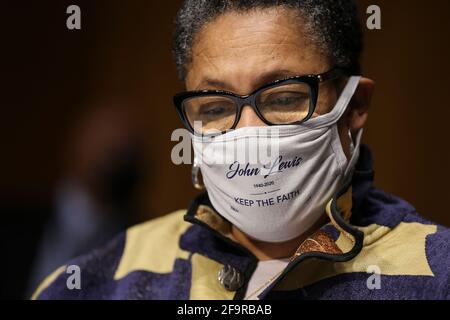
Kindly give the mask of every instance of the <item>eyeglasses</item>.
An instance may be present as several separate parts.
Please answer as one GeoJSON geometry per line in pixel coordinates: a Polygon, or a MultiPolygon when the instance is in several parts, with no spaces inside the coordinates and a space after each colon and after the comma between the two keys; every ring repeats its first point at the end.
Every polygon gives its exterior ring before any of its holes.
{"type": "Polygon", "coordinates": [[[269,126],[276,125],[283,125],[302,124],[311,118],[315,111],[317,103],[320,83],[336,79],[343,74],[341,69],[335,68],[323,74],[298,76],[272,82],[261,87],[249,95],[240,96],[230,92],[218,90],[189,91],[176,94],[173,98],[176,108],[185,126],[191,133],[199,135],[222,134],[231,129],[235,129],[240,119],[243,107],[247,105],[251,106],[262,121],[269,126]]]}

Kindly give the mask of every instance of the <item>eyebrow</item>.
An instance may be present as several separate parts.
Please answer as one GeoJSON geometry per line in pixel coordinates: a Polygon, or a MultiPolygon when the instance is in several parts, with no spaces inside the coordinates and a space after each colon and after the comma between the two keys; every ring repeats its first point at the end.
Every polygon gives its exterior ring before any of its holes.
{"type": "MultiPolygon", "coordinates": [[[[259,75],[252,84],[253,91],[260,87],[268,83],[287,78],[299,75],[303,75],[304,73],[300,74],[287,70],[273,70],[259,75]]],[[[208,89],[229,91],[234,92],[238,91],[236,87],[232,84],[225,81],[208,77],[204,77],[195,90],[208,90],[208,89]]]]}

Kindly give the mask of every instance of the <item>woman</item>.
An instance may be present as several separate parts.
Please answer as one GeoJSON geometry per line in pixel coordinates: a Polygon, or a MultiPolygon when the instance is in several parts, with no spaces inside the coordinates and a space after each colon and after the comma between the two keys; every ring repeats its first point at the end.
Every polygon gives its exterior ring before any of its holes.
{"type": "Polygon", "coordinates": [[[193,168],[194,184],[202,188],[201,173],[206,190],[197,197],[187,211],[180,211],[132,228],[101,249],[68,263],[48,278],[35,293],[35,298],[170,299],[390,299],[449,299],[449,230],[420,218],[411,205],[372,186],[373,172],[370,150],[360,144],[374,85],[372,80],[360,76],[359,60],[362,48],[361,32],[354,3],[350,0],[266,1],[216,1],[186,0],[178,13],[174,51],[180,77],[188,90],[175,96],[174,101],[182,120],[192,136],[196,160],[193,168]],[[68,290],[66,267],[75,264],[82,270],[80,290],[68,290]]]}

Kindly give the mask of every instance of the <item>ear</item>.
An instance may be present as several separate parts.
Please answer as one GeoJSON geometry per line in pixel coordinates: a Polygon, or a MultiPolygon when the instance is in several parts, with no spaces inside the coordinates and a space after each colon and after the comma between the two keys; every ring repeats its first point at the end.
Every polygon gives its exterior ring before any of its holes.
{"type": "Polygon", "coordinates": [[[349,106],[349,110],[347,116],[347,124],[352,133],[356,133],[362,128],[363,128],[367,120],[368,116],[368,111],[370,106],[375,84],[373,80],[366,78],[361,78],[359,85],[351,101],[349,106]]]}

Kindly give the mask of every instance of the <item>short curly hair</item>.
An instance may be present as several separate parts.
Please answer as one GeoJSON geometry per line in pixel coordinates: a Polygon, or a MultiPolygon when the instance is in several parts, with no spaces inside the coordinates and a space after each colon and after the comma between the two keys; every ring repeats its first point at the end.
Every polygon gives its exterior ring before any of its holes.
{"type": "Polygon", "coordinates": [[[249,10],[281,7],[296,10],[304,23],[303,28],[309,39],[329,57],[334,65],[340,67],[348,74],[360,74],[360,58],[363,46],[363,37],[356,6],[353,0],[184,0],[175,20],[175,31],[173,45],[173,52],[180,81],[185,81],[187,71],[186,69],[191,60],[191,52],[195,37],[204,25],[212,21],[217,17],[229,11],[237,11],[244,12],[249,10]]]}

